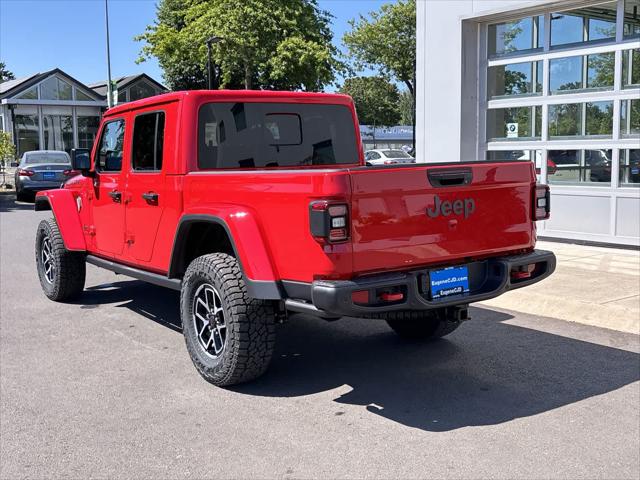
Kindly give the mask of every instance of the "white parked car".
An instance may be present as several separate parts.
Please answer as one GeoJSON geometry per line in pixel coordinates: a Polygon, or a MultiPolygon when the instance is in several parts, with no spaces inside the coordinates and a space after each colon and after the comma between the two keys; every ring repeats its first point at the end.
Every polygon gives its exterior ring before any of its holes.
{"type": "Polygon", "coordinates": [[[367,165],[383,165],[402,164],[415,163],[415,158],[404,151],[400,149],[375,149],[365,152],[365,161],[367,165]]]}

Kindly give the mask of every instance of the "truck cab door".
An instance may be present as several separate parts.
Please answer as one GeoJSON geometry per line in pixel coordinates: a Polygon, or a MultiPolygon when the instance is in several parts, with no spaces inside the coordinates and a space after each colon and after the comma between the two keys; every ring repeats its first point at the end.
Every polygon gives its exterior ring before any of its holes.
{"type": "Polygon", "coordinates": [[[124,118],[117,118],[104,124],[95,156],[95,176],[93,180],[93,194],[91,200],[91,206],[95,238],[95,247],[98,252],[110,256],[116,256],[122,253],[124,242],[125,216],[124,201],[124,179],[122,167],[125,153],[125,122],[124,118]]]}
{"type": "Polygon", "coordinates": [[[165,112],[156,110],[149,112],[144,112],[136,115],[133,121],[133,129],[131,167],[128,178],[126,193],[126,230],[125,234],[127,249],[127,255],[138,261],[150,262],[163,211],[167,201],[165,182],[165,173],[163,169],[165,112]]]}

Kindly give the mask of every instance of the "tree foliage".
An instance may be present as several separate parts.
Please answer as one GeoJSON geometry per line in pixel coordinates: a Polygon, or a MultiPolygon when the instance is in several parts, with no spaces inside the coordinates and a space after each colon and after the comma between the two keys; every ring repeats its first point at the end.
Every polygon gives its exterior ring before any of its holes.
{"type": "Polygon", "coordinates": [[[379,71],[381,75],[392,77],[405,84],[410,92],[414,95],[414,76],[416,53],[416,5],[415,0],[401,0],[394,4],[384,4],[379,11],[371,12],[368,18],[361,15],[358,20],[352,20],[350,24],[352,29],[344,35],[343,40],[355,62],[358,68],[371,68],[379,71]]]}
{"type": "Polygon", "coordinates": [[[414,125],[415,117],[415,113],[413,101],[413,97],[408,90],[404,90],[400,92],[399,97],[398,108],[400,116],[400,125],[414,125]]]}
{"type": "Polygon", "coordinates": [[[207,51],[206,40],[214,36],[222,37],[223,41],[212,45],[212,58],[220,73],[220,85],[225,88],[254,88],[316,91],[333,82],[336,71],[344,70],[344,66],[337,58],[337,49],[331,44],[330,13],[320,10],[316,0],[183,0],[162,0],[158,6],[156,22],[135,39],[145,42],[139,61],[155,56],[164,70],[164,79],[172,89],[185,89],[202,88],[206,86],[207,51]]]}
{"type": "Polygon", "coordinates": [[[6,66],[5,62],[0,62],[0,83],[2,83],[6,81],[15,79],[15,77],[13,73],[6,68],[6,66]]]}
{"type": "Polygon", "coordinates": [[[11,134],[8,132],[4,132],[0,131],[0,162],[4,162],[11,161],[15,158],[15,147],[11,140],[11,134]]]}
{"type": "Polygon", "coordinates": [[[383,77],[355,77],[346,79],[340,91],[345,94],[349,95],[353,98],[357,111],[360,124],[371,125],[389,126],[397,124],[401,117],[398,107],[400,95],[396,86],[383,77]]]}

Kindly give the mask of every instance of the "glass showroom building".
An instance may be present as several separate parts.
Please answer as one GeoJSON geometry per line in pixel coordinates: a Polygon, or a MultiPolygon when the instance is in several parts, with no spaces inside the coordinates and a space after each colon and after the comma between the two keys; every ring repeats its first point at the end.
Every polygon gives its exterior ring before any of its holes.
{"type": "Polygon", "coordinates": [[[462,0],[457,2],[417,1],[417,124],[416,137],[418,156],[429,162],[456,160],[493,160],[512,159],[534,162],[540,182],[551,184],[553,217],[539,226],[540,236],[631,245],[640,245],[640,0],[594,1],[485,1],[462,0]]]}

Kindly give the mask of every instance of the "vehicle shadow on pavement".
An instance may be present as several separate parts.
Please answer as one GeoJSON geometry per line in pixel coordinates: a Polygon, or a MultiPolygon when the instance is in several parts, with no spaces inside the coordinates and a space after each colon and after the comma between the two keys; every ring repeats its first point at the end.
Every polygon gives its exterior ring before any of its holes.
{"type": "Polygon", "coordinates": [[[15,192],[10,191],[8,192],[0,192],[0,213],[8,212],[18,210],[34,210],[34,202],[17,202],[15,196],[15,192]]]}
{"type": "MultiPolygon", "coordinates": [[[[331,414],[349,419],[349,412],[341,404],[362,406],[372,413],[407,426],[434,432],[448,431],[470,426],[493,425],[538,414],[615,390],[640,380],[640,354],[505,323],[514,317],[501,312],[476,307],[471,309],[472,318],[447,338],[431,342],[408,342],[397,337],[383,321],[347,318],[332,323],[303,315],[292,315],[289,321],[278,329],[277,344],[270,370],[258,380],[229,389],[245,395],[273,397],[298,397],[334,390],[349,391],[336,397],[337,407],[331,414]]],[[[126,308],[177,332],[181,331],[179,315],[179,293],[137,281],[124,280],[88,288],[77,303],[86,308],[94,308],[101,304],[116,304],[117,308],[126,308]]],[[[626,338],[631,334],[611,333],[626,338]]]]}
{"type": "MultiPolygon", "coordinates": [[[[303,396],[346,386],[352,389],[334,400],[340,404],[365,406],[368,411],[404,425],[428,431],[441,432],[470,426],[493,425],[538,414],[614,390],[640,380],[640,354],[503,323],[512,316],[487,309],[471,308],[472,318],[446,339],[424,343],[406,342],[394,335],[382,320],[345,319],[330,325],[316,319],[295,317],[279,333],[276,353],[269,372],[258,381],[232,389],[246,394],[274,397],[303,396]]],[[[333,415],[347,415],[339,407],[333,415]]]]}
{"type": "Polygon", "coordinates": [[[180,333],[182,332],[179,310],[180,294],[176,291],[135,280],[124,280],[111,283],[102,284],[86,288],[81,297],[73,303],[79,304],[86,309],[91,309],[103,304],[118,304],[117,308],[126,308],[170,329],[180,333]]]}

